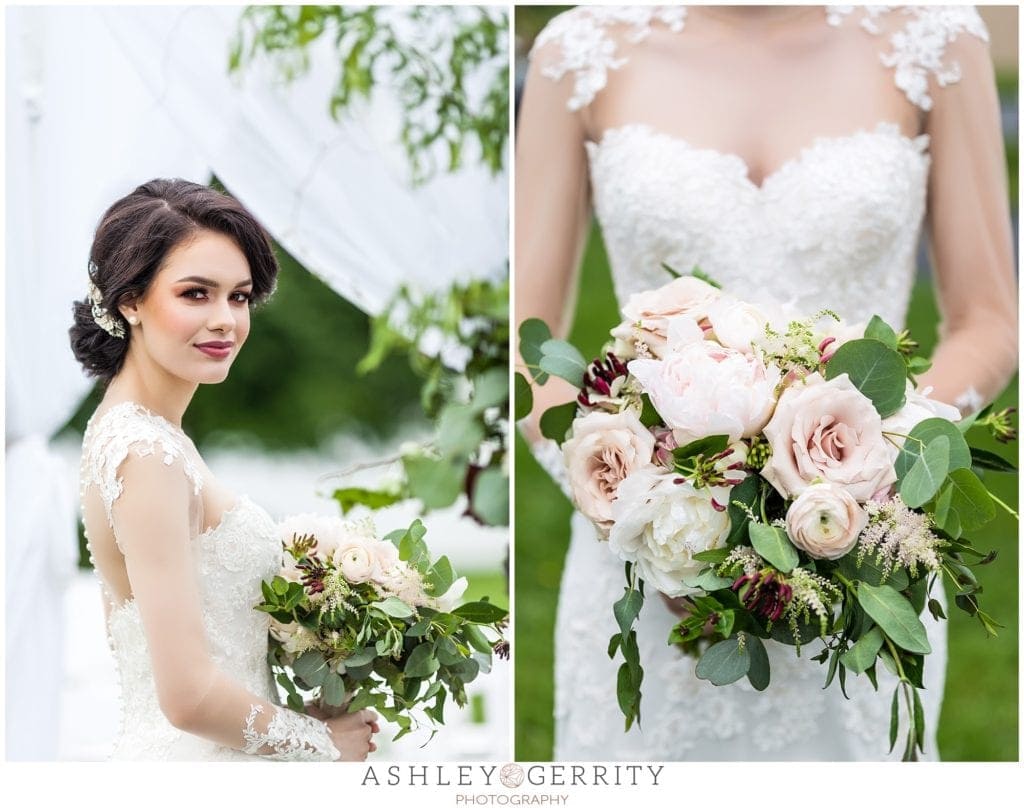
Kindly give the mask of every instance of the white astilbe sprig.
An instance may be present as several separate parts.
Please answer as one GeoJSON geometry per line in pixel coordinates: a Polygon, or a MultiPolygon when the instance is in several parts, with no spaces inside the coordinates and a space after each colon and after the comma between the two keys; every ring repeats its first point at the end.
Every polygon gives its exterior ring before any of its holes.
{"type": "Polygon", "coordinates": [[[347,601],[352,594],[351,585],[340,571],[330,571],[324,578],[324,588],[322,594],[323,603],[322,608],[324,612],[329,612],[335,609],[340,608],[358,615],[358,610],[347,601]]]}
{"type": "Polygon", "coordinates": [[[883,577],[888,577],[896,567],[905,568],[912,575],[917,575],[919,564],[932,572],[938,572],[941,567],[940,553],[942,540],[931,531],[932,521],[930,515],[909,509],[898,494],[886,503],[866,502],[865,508],[869,516],[868,525],[861,534],[857,554],[858,565],[867,557],[872,556],[882,569],[883,577]]]}
{"type": "Polygon", "coordinates": [[[792,598],[782,615],[787,618],[789,627],[798,644],[800,640],[798,622],[809,622],[813,616],[818,619],[820,626],[820,633],[823,637],[827,631],[828,619],[831,614],[832,605],[841,595],[841,590],[825,578],[810,572],[802,567],[796,567],[786,579],[786,583],[790,586],[792,598]]]}
{"type": "Polygon", "coordinates": [[[741,567],[744,575],[753,575],[760,569],[763,563],[760,557],[753,548],[745,546],[736,546],[719,566],[717,572],[721,574],[736,575],[741,567]]]}

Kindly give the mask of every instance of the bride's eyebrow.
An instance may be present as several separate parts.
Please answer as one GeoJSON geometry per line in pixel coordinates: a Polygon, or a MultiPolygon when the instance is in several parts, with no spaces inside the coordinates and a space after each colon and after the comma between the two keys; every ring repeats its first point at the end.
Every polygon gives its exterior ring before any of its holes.
{"type": "MultiPolygon", "coordinates": [[[[175,281],[178,283],[192,283],[212,288],[219,288],[219,285],[216,281],[199,276],[188,276],[175,281]]],[[[235,285],[235,289],[253,285],[252,279],[246,279],[235,285]]]]}

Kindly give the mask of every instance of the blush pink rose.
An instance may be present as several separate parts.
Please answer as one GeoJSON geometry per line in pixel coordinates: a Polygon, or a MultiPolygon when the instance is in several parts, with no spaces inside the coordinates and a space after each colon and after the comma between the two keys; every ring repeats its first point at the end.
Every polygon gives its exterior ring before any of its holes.
{"type": "Polygon", "coordinates": [[[605,534],[612,524],[612,503],[616,498],[619,485],[628,475],[640,468],[651,465],[655,447],[655,439],[632,410],[615,414],[594,412],[574,421],[572,437],[564,443],[563,450],[570,485],[577,507],[605,534]]]}
{"type": "Polygon", "coordinates": [[[860,393],[844,373],[827,382],[816,372],[785,390],[780,397],[774,414],[763,431],[772,448],[772,455],[760,473],[785,497],[792,500],[815,481],[822,480],[842,486],[859,502],[864,502],[881,489],[897,480],[889,450],[882,433],[881,419],[870,400],[860,393]]]}
{"type": "Polygon", "coordinates": [[[847,554],[856,545],[859,535],[867,524],[868,515],[845,489],[831,483],[819,483],[808,487],[792,503],[786,517],[787,532],[794,545],[808,553],[813,558],[835,560],[847,554]]]}
{"type": "Polygon", "coordinates": [[[617,340],[616,351],[620,356],[629,357],[637,355],[632,347],[638,339],[644,342],[654,356],[661,356],[666,352],[669,324],[672,319],[684,315],[698,322],[706,315],[708,305],[721,295],[718,289],[692,276],[683,276],[655,290],[632,294],[623,309],[624,322],[611,331],[611,335],[617,340]]]}
{"type": "Polygon", "coordinates": [[[673,431],[679,445],[712,435],[726,435],[733,441],[758,434],[769,419],[775,404],[775,388],[780,379],[780,370],[773,365],[767,366],[758,357],[749,356],[711,341],[698,341],[684,345],[660,360],[638,359],[629,363],[628,370],[640,383],[659,414],[673,431]]]}

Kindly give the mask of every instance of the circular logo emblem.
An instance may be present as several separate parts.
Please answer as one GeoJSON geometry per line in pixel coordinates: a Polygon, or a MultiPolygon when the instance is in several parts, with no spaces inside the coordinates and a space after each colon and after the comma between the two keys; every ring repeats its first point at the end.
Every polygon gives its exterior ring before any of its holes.
{"type": "Polygon", "coordinates": [[[516,763],[511,763],[503,766],[500,771],[499,777],[503,785],[510,788],[514,788],[520,786],[523,782],[525,777],[523,768],[516,763]]]}

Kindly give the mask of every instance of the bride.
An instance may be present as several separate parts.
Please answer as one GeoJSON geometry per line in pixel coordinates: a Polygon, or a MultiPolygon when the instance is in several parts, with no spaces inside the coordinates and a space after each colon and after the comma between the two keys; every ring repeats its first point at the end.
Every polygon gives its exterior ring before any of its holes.
{"type": "Polygon", "coordinates": [[[85,431],[81,472],[82,511],[90,553],[103,589],[109,639],[119,672],[123,716],[113,759],[244,760],[363,760],[375,747],[376,715],[367,710],[322,720],[277,706],[266,658],[268,616],[252,608],[261,601],[261,581],[279,569],[281,548],[269,514],[245,497],[237,498],[216,481],[179,424],[198,385],[223,382],[250,329],[250,308],[273,292],[278,267],[267,235],[240,203],[205,186],[179,180],[153,180],[113,204],[100,221],[91,250],[88,299],[75,303],[71,347],[87,372],[107,383],[104,396],[85,431]]]}
{"type": "MultiPolygon", "coordinates": [[[[682,271],[698,266],[735,294],[756,302],[774,299],[811,313],[829,305],[853,323],[876,313],[895,326],[905,319],[922,225],[926,223],[943,323],[932,370],[920,381],[935,397],[969,411],[998,395],[1015,370],[1017,338],[1013,254],[998,106],[984,25],[974,9],[946,7],[656,7],[579,7],[552,19],[535,43],[521,108],[517,143],[516,224],[517,318],[543,318],[558,337],[568,333],[576,272],[592,208],[601,226],[619,305],[634,293],[666,284],[663,262],[682,271]]],[[[643,728],[624,733],[615,693],[617,663],[607,658],[606,643],[616,630],[610,605],[622,594],[622,563],[600,544],[591,525],[577,512],[562,581],[556,628],[555,759],[879,760],[888,757],[889,686],[875,693],[863,676],[848,684],[849,701],[835,685],[823,691],[824,668],[771,643],[772,685],[760,694],[744,682],[719,689],[694,677],[693,662],[664,643],[681,606],[648,597],[637,632],[645,670],[643,728]]],[[[926,758],[937,758],[935,738],[945,670],[945,623],[926,619],[933,652],[925,669],[926,758]]],[[[523,426],[541,462],[557,477],[560,459],[531,419],[523,426]]],[[[536,390],[535,414],[573,395],[555,380],[536,390]]]]}

